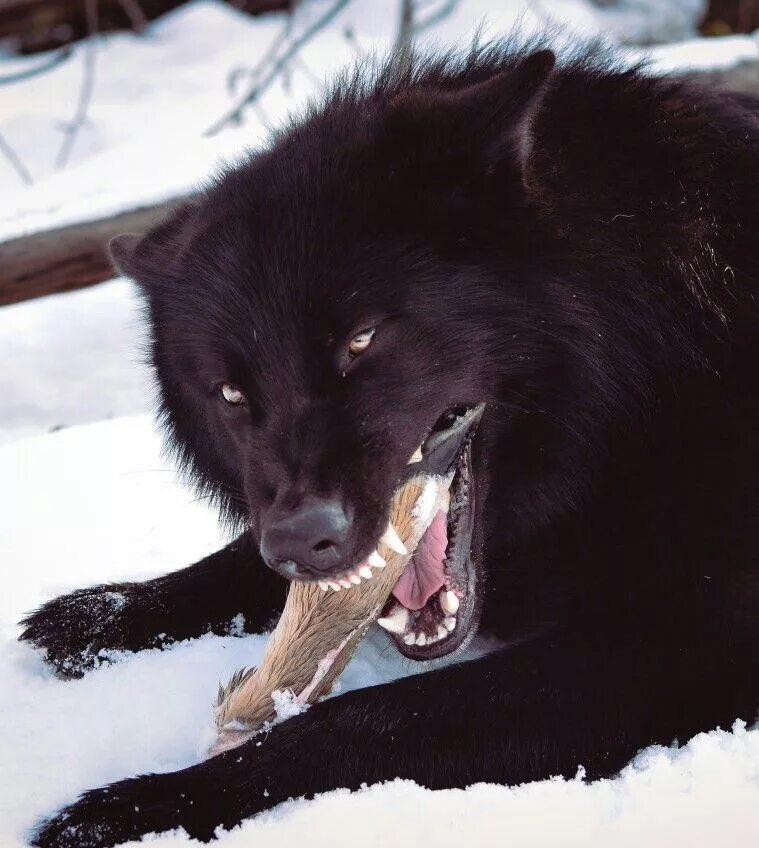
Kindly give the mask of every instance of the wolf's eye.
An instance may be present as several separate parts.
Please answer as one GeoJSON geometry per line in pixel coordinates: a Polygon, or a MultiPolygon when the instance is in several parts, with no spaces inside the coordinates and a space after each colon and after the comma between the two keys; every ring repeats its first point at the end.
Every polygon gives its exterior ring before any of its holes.
{"type": "Polygon", "coordinates": [[[353,357],[357,356],[364,352],[370,345],[376,332],[375,328],[370,328],[355,335],[350,341],[348,345],[349,354],[353,357]]]}
{"type": "Polygon", "coordinates": [[[245,397],[242,391],[235,386],[225,383],[220,386],[221,393],[225,401],[231,405],[240,405],[245,403],[245,397]]]}

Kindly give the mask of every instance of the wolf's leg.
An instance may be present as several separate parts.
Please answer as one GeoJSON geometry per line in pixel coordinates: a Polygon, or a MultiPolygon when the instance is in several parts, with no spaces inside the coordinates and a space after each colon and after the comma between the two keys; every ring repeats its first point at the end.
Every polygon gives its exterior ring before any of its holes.
{"type": "Polygon", "coordinates": [[[79,676],[102,660],[98,652],[116,650],[135,651],[201,635],[205,633],[256,632],[266,629],[284,604],[288,584],[264,565],[254,543],[248,535],[243,535],[223,549],[186,568],[149,581],[102,585],[78,590],[45,603],[21,622],[25,628],[20,637],[45,651],[47,660],[64,676],[79,676]]]}
{"type": "Polygon", "coordinates": [[[286,799],[402,777],[431,788],[464,787],[482,781],[516,784],[560,774],[572,778],[583,765],[589,778],[613,775],[642,748],[654,743],[684,742],[699,731],[730,726],[736,718],[753,719],[759,699],[756,664],[746,647],[697,641],[688,633],[680,645],[657,644],[657,638],[620,643],[606,633],[546,638],[477,660],[338,696],[276,726],[263,737],[177,773],[144,775],[89,792],[46,824],[32,842],[42,848],[106,848],[148,833],[184,827],[192,837],[210,841],[217,826],[230,827],[286,799]]]}

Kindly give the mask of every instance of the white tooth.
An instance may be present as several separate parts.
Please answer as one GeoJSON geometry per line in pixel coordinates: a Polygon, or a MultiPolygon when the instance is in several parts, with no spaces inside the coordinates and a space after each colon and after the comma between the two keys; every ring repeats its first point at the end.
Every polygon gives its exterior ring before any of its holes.
{"type": "Polygon", "coordinates": [[[404,555],[408,553],[407,549],[398,534],[392,523],[389,523],[385,532],[380,540],[392,550],[399,554],[404,555]]]}
{"type": "Polygon", "coordinates": [[[416,638],[416,644],[420,646],[422,646],[426,645],[427,641],[426,635],[423,633],[419,633],[416,638]]]}
{"type": "Polygon", "coordinates": [[[416,639],[416,637],[414,633],[410,633],[405,635],[403,640],[407,645],[411,645],[415,643],[416,639]]]}
{"type": "Polygon", "coordinates": [[[450,632],[454,630],[456,626],[456,617],[446,617],[443,622],[444,627],[450,632]]]}
{"type": "Polygon", "coordinates": [[[351,583],[348,579],[342,578],[338,578],[338,582],[342,588],[347,589],[351,588],[351,583]]]}
{"type": "Polygon", "coordinates": [[[420,445],[415,451],[412,455],[407,464],[413,464],[418,462],[422,460],[423,458],[422,450],[420,445]]]}
{"type": "Polygon", "coordinates": [[[353,572],[348,575],[348,579],[352,585],[359,585],[361,582],[361,577],[357,573],[353,572]]]}
{"type": "Polygon", "coordinates": [[[329,584],[325,581],[322,580],[318,581],[319,588],[323,591],[327,591],[329,588],[329,584]]]}
{"type": "Polygon", "coordinates": [[[401,634],[405,632],[409,618],[409,613],[407,609],[400,605],[396,604],[395,606],[386,617],[378,619],[378,624],[386,630],[397,634],[401,634]]]}
{"type": "Polygon", "coordinates": [[[435,643],[439,641],[439,637],[437,635],[433,634],[428,636],[427,637],[427,644],[429,645],[435,643]]]}
{"type": "Polygon", "coordinates": [[[358,568],[358,574],[362,577],[366,579],[372,579],[373,575],[371,568],[367,565],[363,565],[358,568]]]}
{"type": "Polygon", "coordinates": [[[375,568],[381,568],[385,567],[386,563],[385,559],[381,556],[377,550],[374,550],[367,560],[367,563],[371,566],[375,568]]]}
{"type": "Polygon", "coordinates": [[[453,615],[458,611],[460,603],[458,598],[454,592],[444,590],[440,592],[439,597],[440,606],[445,613],[449,615],[453,615]]]}
{"type": "Polygon", "coordinates": [[[341,588],[340,584],[334,581],[327,581],[328,584],[330,588],[331,588],[336,592],[340,591],[342,587],[341,588]]]}
{"type": "Polygon", "coordinates": [[[438,639],[442,639],[447,637],[448,633],[447,629],[442,625],[438,625],[437,631],[437,635],[438,639]]]}

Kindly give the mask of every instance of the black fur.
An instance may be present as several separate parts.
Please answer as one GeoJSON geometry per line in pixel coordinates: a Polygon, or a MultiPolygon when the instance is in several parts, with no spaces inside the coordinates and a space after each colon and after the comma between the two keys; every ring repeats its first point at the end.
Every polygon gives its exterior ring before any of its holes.
{"type": "Polygon", "coordinates": [[[88,793],[37,832],[37,846],[103,846],[181,825],[201,840],[285,799],[400,776],[430,787],[458,787],[484,780],[513,783],[586,769],[589,778],[613,774],[641,748],[755,717],[759,701],[759,351],[757,277],[759,102],[614,67],[607,59],[581,56],[552,67],[551,55],[492,47],[463,58],[416,62],[409,69],[349,80],[320,108],[147,236],[117,241],[115,259],[143,288],[149,305],[164,415],[180,457],[231,518],[249,527],[241,544],[159,582],[161,605],[141,602],[144,590],[134,586],[117,632],[94,635],[89,596],[72,596],[80,620],[72,630],[66,603],[56,600],[30,617],[25,636],[60,663],[90,646],[141,648],[162,632],[183,637],[220,627],[243,609],[251,629],[261,628],[283,591],[252,550],[269,515],[313,492],[338,494],[355,513],[351,558],[366,555],[386,520],[389,497],[408,457],[437,417],[452,404],[488,403],[474,446],[478,505],[475,549],[486,575],[481,628],[513,644],[483,659],[337,697],[274,728],[259,748],[255,743],[174,774],[139,777],[88,793]],[[351,362],[344,347],[352,332],[377,323],[379,331],[367,353],[351,362]],[[217,390],[227,380],[246,390],[248,407],[226,407],[217,390]]]}

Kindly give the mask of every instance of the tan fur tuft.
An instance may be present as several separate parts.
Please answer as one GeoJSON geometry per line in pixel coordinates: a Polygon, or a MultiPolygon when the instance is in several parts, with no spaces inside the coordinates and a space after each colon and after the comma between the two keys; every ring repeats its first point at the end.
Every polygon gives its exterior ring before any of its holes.
{"type": "Polygon", "coordinates": [[[426,478],[418,477],[409,481],[395,495],[391,508],[391,520],[409,552],[401,556],[382,544],[380,551],[387,563],[385,568],[373,569],[373,578],[342,592],[323,591],[314,583],[292,582],[280,620],[270,638],[260,668],[237,671],[224,688],[220,686],[215,711],[219,736],[210,753],[215,754],[242,743],[266,722],[275,717],[272,692],[290,690],[301,704],[312,704],[328,694],[370,626],[376,620],[426,528],[414,517],[414,509],[426,483],[426,478]]]}

